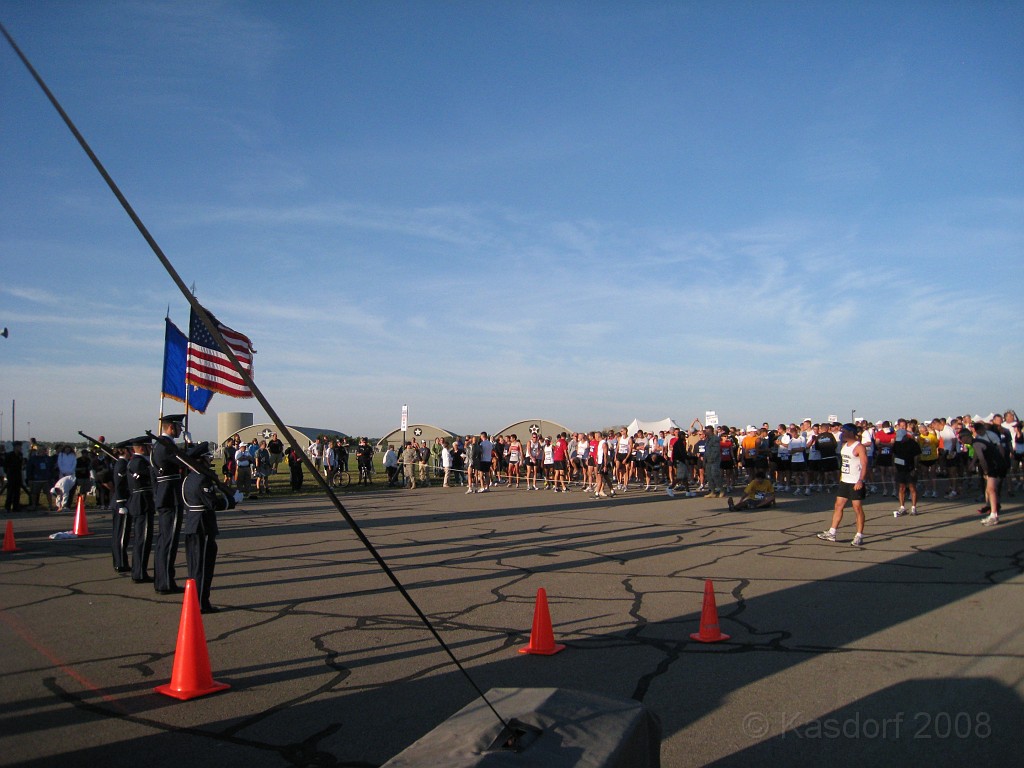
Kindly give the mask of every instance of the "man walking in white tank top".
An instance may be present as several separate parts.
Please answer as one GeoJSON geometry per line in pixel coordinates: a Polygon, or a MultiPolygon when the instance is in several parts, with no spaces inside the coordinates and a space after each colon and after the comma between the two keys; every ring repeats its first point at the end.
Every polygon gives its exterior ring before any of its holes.
{"type": "Polygon", "coordinates": [[[847,499],[851,501],[856,517],[856,533],[851,543],[854,547],[863,545],[863,533],[865,521],[863,502],[866,494],[864,483],[868,470],[868,458],[864,447],[859,439],[855,425],[848,423],[843,425],[840,432],[841,448],[841,467],[840,478],[831,526],[828,530],[817,534],[818,538],[830,542],[835,542],[837,529],[841,523],[847,499]]]}

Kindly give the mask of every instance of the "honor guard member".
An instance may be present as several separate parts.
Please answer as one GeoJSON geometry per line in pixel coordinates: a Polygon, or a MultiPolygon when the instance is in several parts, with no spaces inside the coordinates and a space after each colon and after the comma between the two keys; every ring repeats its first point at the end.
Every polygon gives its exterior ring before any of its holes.
{"type": "Polygon", "coordinates": [[[127,480],[129,492],[127,511],[131,519],[127,524],[134,528],[131,573],[133,583],[152,583],[153,579],[148,573],[148,563],[152,546],[152,531],[154,514],[153,471],[148,450],[153,439],[148,436],[139,436],[120,445],[131,445],[133,454],[127,465],[127,480]]]}
{"type": "Polygon", "coordinates": [[[152,453],[152,461],[155,472],[154,496],[157,518],[159,523],[155,548],[154,571],[154,589],[159,594],[171,594],[184,592],[176,583],[174,567],[177,554],[182,518],[181,490],[183,481],[182,466],[175,457],[179,449],[173,442],[182,434],[184,414],[161,417],[161,433],[154,442],[152,453]]]}
{"type": "Polygon", "coordinates": [[[130,571],[128,548],[132,527],[128,509],[130,494],[128,482],[128,466],[131,448],[120,444],[115,447],[117,458],[112,467],[112,488],[109,508],[112,514],[112,553],[114,570],[118,573],[125,573],[130,571]]]}
{"type": "Polygon", "coordinates": [[[234,508],[244,497],[237,491],[230,496],[221,489],[215,480],[212,468],[212,458],[208,443],[203,442],[189,448],[185,455],[194,468],[183,482],[182,495],[185,509],[183,527],[188,578],[195,580],[199,596],[201,614],[214,613],[220,610],[210,604],[210,593],[218,547],[215,539],[219,532],[216,515],[217,511],[234,508]]]}

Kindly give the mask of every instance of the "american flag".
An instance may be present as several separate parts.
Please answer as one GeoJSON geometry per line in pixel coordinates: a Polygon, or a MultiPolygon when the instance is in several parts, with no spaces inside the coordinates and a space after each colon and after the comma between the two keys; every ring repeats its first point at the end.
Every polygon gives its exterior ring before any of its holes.
{"type": "MultiPolygon", "coordinates": [[[[191,311],[187,366],[187,382],[205,389],[239,398],[253,398],[252,391],[246,386],[233,365],[196,313],[191,311]]],[[[252,377],[252,364],[255,351],[250,340],[245,336],[220,323],[210,314],[211,319],[248,375],[252,377]]]]}

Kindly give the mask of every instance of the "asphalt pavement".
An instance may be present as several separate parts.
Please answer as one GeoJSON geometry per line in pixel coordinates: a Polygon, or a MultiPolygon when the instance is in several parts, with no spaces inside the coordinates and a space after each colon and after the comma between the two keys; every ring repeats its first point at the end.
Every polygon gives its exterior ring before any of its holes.
{"type": "MultiPolygon", "coordinates": [[[[495,489],[482,495],[437,488],[345,494],[343,501],[479,687],[566,687],[643,702],[663,723],[662,765],[963,765],[970,761],[1018,764],[1019,727],[1024,720],[1024,519],[1018,499],[1007,497],[1001,524],[983,528],[971,501],[922,500],[919,516],[894,519],[892,498],[869,497],[865,547],[851,547],[852,512],[834,545],[815,538],[831,517],[832,495],[785,496],[769,510],[729,512],[722,499],[669,497],[662,491],[634,490],[603,501],[581,493],[495,489]],[[552,657],[518,653],[530,640],[538,587],[546,591],[555,640],[568,647],[552,657]],[[696,643],[707,579],[713,582],[721,631],[731,638],[717,643],[696,643]]],[[[321,766],[379,766],[471,701],[477,695],[326,499],[308,495],[255,500],[221,516],[220,552],[211,600],[224,610],[201,618],[213,677],[229,690],[184,702],[153,692],[171,679],[183,597],[163,596],[112,571],[109,514],[88,508],[89,537],[51,541],[49,534],[71,528],[71,516],[10,514],[19,552],[0,554],[0,764],[31,766],[321,766]]],[[[184,583],[184,547],[177,572],[184,583]]]]}

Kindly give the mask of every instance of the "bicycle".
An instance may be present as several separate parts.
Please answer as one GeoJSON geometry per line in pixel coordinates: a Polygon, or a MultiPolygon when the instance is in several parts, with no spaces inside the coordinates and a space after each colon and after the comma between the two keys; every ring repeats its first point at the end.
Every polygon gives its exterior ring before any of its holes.
{"type": "Polygon", "coordinates": [[[373,478],[374,474],[372,465],[359,465],[359,482],[371,485],[373,484],[373,478]]]}
{"type": "Polygon", "coordinates": [[[345,488],[349,486],[351,482],[351,474],[346,470],[338,470],[333,475],[331,479],[331,485],[340,488],[345,488]]]}

